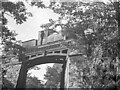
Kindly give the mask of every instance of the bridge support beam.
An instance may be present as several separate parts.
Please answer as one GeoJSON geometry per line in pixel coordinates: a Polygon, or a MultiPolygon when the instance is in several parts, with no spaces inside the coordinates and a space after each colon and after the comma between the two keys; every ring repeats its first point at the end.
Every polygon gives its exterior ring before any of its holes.
{"type": "Polygon", "coordinates": [[[16,90],[21,88],[22,90],[25,89],[26,85],[26,80],[28,68],[27,70],[27,63],[23,62],[20,70],[18,80],[17,81],[16,90]]]}
{"type": "Polygon", "coordinates": [[[62,66],[62,71],[61,76],[60,89],[60,90],[64,90],[65,86],[65,76],[66,64],[66,60],[65,60],[62,66]]]}
{"type": "Polygon", "coordinates": [[[18,80],[17,81],[16,90],[20,89],[25,90],[26,88],[26,81],[28,69],[36,65],[44,64],[49,63],[58,63],[63,64],[62,68],[61,77],[60,86],[60,90],[64,90],[65,81],[65,77],[66,63],[68,61],[65,60],[66,56],[61,56],[57,55],[59,56],[50,56],[46,57],[46,56],[38,58],[28,61],[22,62],[21,68],[19,74],[18,80]]]}

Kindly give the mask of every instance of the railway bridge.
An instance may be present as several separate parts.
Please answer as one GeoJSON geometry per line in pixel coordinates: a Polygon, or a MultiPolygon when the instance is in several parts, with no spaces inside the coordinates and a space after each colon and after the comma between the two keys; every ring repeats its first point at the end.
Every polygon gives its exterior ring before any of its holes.
{"type": "Polygon", "coordinates": [[[44,64],[49,63],[57,63],[62,64],[62,69],[60,87],[63,90],[65,83],[65,75],[66,67],[68,52],[69,49],[65,46],[64,47],[63,43],[71,43],[72,41],[72,39],[70,39],[61,35],[62,34],[59,34],[52,30],[43,30],[45,31],[40,31],[38,34],[38,40],[32,39],[34,40],[27,41],[23,43],[23,47],[24,46],[26,50],[25,51],[22,55],[19,56],[19,60],[22,61],[21,70],[20,68],[19,76],[17,82],[16,89],[19,88],[25,88],[26,86],[26,80],[28,69],[35,66],[36,65],[44,64]]]}
{"type": "Polygon", "coordinates": [[[60,41],[56,41],[58,42],[51,43],[44,45],[34,46],[30,47],[26,47],[26,51],[25,51],[24,55],[21,55],[20,58],[22,62],[21,68],[19,74],[18,80],[17,83],[16,88],[25,88],[26,86],[25,87],[26,83],[26,80],[28,69],[35,66],[36,65],[44,64],[49,63],[57,63],[62,64],[62,70],[60,86],[62,88],[64,88],[65,80],[65,76],[66,62],[67,62],[66,58],[68,54],[67,51],[68,53],[68,48],[64,47],[66,46],[61,45],[62,42],[71,42],[71,40],[65,40],[67,41],[62,40],[60,41]],[[24,56],[25,54],[25,58],[24,56]]]}

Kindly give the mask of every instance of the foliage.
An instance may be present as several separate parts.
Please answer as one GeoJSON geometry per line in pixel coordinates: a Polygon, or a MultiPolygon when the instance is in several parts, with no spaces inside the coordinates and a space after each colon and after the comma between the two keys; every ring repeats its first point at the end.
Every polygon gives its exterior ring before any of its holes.
{"type": "Polygon", "coordinates": [[[43,1],[39,0],[32,0],[31,2],[31,6],[37,6],[39,8],[45,8],[46,7],[43,3],[43,1]]]}
{"type": "MultiPolygon", "coordinates": [[[[12,18],[16,21],[16,24],[21,24],[27,21],[27,18],[32,15],[29,11],[28,13],[25,5],[22,1],[20,1],[14,2],[6,0],[7,1],[2,1],[0,0],[0,6],[1,4],[0,11],[0,33],[1,41],[2,49],[2,53],[1,57],[3,66],[2,69],[3,67],[2,71],[5,72],[7,71],[7,65],[8,67],[7,63],[8,64],[12,61],[13,58],[17,60],[18,60],[18,57],[23,57],[20,55],[24,55],[24,50],[26,49],[22,47],[21,44],[22,42],[21,41],[17,41],[15,37],[17,36],[15,35],[17,35],[15,31],[9,30],[9,28],[7,26],[7,21],[8,23],[6,16],[8,16],[12,18]],[[10,62],[6,62],[9,61],[10,61],[10,62]]],[[[4,78],[4,75],[3,76],[4,78]]]]}
{"type": "Polygon", "coordinates": [[[45,86],[45,88],[58,88],[60,83],[61,73],[61,65],[55,64],[54,63],[53,67],[47,67],[47,71],[45,75],[44,74],[46,81],[47,79],[45,86]]]}
{"type": "MultiPolygon", "coordinates": [[[[1,20],[1,24],[2,22],[0,35],[2,42],[1,40],[4,50],[2,50],[6,53],[7,52],[8,54],[9,50],[11,55],[11,53],[17,55],[23,53],[24,50],[26,50],[22,47],[21,47],[20,43],[21,45],[21,41],[17,41],[15,37],[17,34],[16,35],[15,31],[9,30],[7,26],[6,27],[7,23],[7,20],[6,15],[10,16],[10,17],[14,18],[14,19],[16,22],[16,24],[21,24],[25,22],[26,22],[27,18],[33,14],[31,12],[27,12],[27,10],[25,4],[21,1],[16,2],[4,1],[6,2],[0,1],[0,2],[2,6],[1,10],[0,8],[1,14],[1,18],[0,16],[1,20]]],[[[34,0],[32,1],[31,2],[31,6],[37,6],[43,8],[44,8],[44,4],[42,2],[38,3],[40,2],[35,2],[34,0]]],[[[4,56],[6,56],[5,54],[4,56]]]]}
{"type": "Polygon", "coordinates": [[[2,20],[2,24],[1,28],[2,26],[1,30],[2,29],[0,34],[2,42],[2,44],[4,47],[3,46],[4,50],[3,51],[5,52],[4,55],[5,53],[4,57],[5,55],[4,59],[7,55],[7,54],[9,55],[11,54],[16,55],[22,52],[20,51],[24,49],[19,45],[20,43],[16,40],[15,36],[18,35],[14,32],[16,31],[12,31],[8,29],[6,25],[7,25],[7,18],[4,16],[8,15],[14,18],[15,19],[17,24],[21,24],[26,21],[27,17],[28,16],[26,16],[28,12],[26,12],[26,10],[25,6],[23,2],[20,1],[16,3],[10,2],[1,2],[2,4],[2,8],[1,12],[2,16],[1,15],[2,20]]]}
{"type": "MultiPolygon", "coordinates": [[[[24,48],[22,48],[19,44],[21,43],[17,41],[15,37],[17,34],[16,35],[15,31],[12,31],[8,29],[6,25],[7,25],[7,20],[6,15],[10,16],[11,17],[15,19],[13,20],[15,20],[17,24],[21,24],[25,22],[26,22],[26,21],[29,15],[30,17],[31,15],[31,14],[29,11],[28,13],[25,5],[22,1],[15,2],[17,3],[13,2],[4,2],[0,1],[1,5],[2,3],[1,16],[1,20],[2,24],[1,29],[0,36],[2,40],[2,44],[4,45],[4,48],[6,52],[14,50],[16,52],[12,52],[15,54],[19,53],[23,53],[19,51],[22,50],[24,50],[24,48]]],[[[37,6],[43,8],[44,6],[45,5],[41,2],[42,3],[38,5],[38,4],[36,5],[37,2],[31,1],[31,6],[34,6],[32,5],[37,6]]]]}
{"type": "Polygon", "coordinates": [[[9,90],[7,89],[12,90],[14,87],[14,85],[9,81],[5,78],[3,78],[2,82],[3,80],[2,85],[2,89],[5,90],[9,90]]]}
{"type": "Polygon", "coordinates": [[[43,88],[45,86],[43,85],[41,80],[40,79],[39,81],[37,77],[33,77],[29,75],[27,78],[26,84],[26,88],[43,88]]]}
{"type": "MultiPolygon", "coordinates": [[[[2,6],[3,12],[2,11],[3,17],[3,21],[2,22],[6,22],[5,17],[4,13],[5,14],[8,15],[14,18],[15,19],[17,24],[21,24],[26,21],[27,17],[27,16],[30,12],[25,11],[27,10],[25,7],[24,3],[20,1],[19,1],[15,3],[11,2],[2,2],[2,6]]],[[[3,23],[3,24],[4,24],[5,23],[3,23]]]]}
{"type": "MultiPolygon", "coordinates": [[[[58,3],[56,4],[52,3],[50,7],[52,9],[57,13],[61,15],[58,21],[60,23],[53,26],[60,25],[63,31],[63,34],[70,38],[74,38],[74,43],[71,43],[72,49],[79,49],[79,51],[81,51],[81,47],[83,48],[84,46],[84,54],[88,57],[86,61],[82,63],[86,66],[82,67],[80,67],[80,63],[78,59],[76,64],[80,73],[79,69],[82,68],[83,76],[82,74],[83,80],[81,87],[86,88],[106,88],[114,86],[119,86],[119,81],[120,83],[119,76],[120,72],[117,71],[120,67],[120,36],[120,20],[119,16],[120,12],[120,2],[116,2],[108,4],[105,4],[101,2],[85,3],[81,2],[77,3],[68,3],[64,2],[60,4],[58,3]]],[[[4,15],[8,15],[11,16],[15,19],[17,24],[21,24],[26,21],[28,12],[26,12],[25,5],[21,2],[14,3],[10,2],[2,2],[2,19],[2,27],[1,31],[2,31],[0,34],[2,38],[2,43],[4,47],[5,52],[9,52],[4,54],[9,54],[10,52],[8,51],[15,50],[16,50],[15,53],[20,51],[20,46],[12,42],[16,42],[15,38],[16,34],[15,32],[11,32],[6,26],[7,22],[7,20],[4,15]]],[[[47,80],[46,87],[54,87],[56,88],[59,82],[60,77],[60,73],[54,68],[49,67],[45,76],[47,80]]],[[[45,6],[40,3],[42,2],[32,2],[31,5],[40,6],[41,4],[43,8],[45,6]]]]}
{"type": "MultiPolygon", "coordinates": [[[[4,72],[8,71],[7,70],[8,65],[5,63],[9,63],[11,62],[13,58],[17,60],[17,56],[22,53],[24,49],[20,44],[20,42],[16,40],[15,36],[18,35],[14,32],[16,31],[9,30],[7,26],[7,21],[8,23],[6,16],[7,15],[8,15],[14,18],[15,19],[17,24],[20,24],[27,20],[26,13],[27,13],[25,8],[25,4],[24,6],[23,2],[19,2],[15,3],[11,2],[0,2],[2,5],[2,9],[0,10],[1,12],[1,21],[0,32],[1,30],[0,35],[1,39],[2,51],[2,56],[1,54],[2,60],[2,65],[3,63],[2,71],[4,72]]],[[[4,78],[4,75],[3,76],[4,78]]]]}
{"type": "MultiPolygon", "coordinates": [[[[103,3],[104,2],[99,2],[85,3],[81,2],[77,3],[70,3],[64,2],[56,5],[57,4],[52,3],[50,7],[57,13],[61,15],[59,19],[60,25],[63,31],[63,34],[70,38],[72,38],[74,39],[74,43],[71,43],[72,49],[77,49],[80,51],[81,51],[81,47],[84,48],[84,53],[87,57],[87,62],[84,62],[85,67],[80,67],[80,63],[78,62],[77,64],[78,68],[82,68],[83,74],[83,83],[81,84],[85,84],[80,86],[83,88],[108,88],[118,86],[119,78],[117,81],[116,77],[118,77],[120,73],[118,70],[120,68],[119,63],[120,63],[119,40],[119,20],[118,18],[120,13],[119,14],[120,9],[119,7],[120,2],[115,2],[107,4],[103,3]],[[66,23],[63,23],[63,21],[66,21],[66,23]]],[[[68,43],[67,46],[70,46],[68,43]]]]}

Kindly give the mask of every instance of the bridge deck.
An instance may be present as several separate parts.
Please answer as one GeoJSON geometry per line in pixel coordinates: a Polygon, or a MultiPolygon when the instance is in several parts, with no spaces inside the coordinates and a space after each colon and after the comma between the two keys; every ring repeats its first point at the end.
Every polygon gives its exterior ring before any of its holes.
{"type": "Polygon", "coordinates": [[[29,60],[32,60],[36,58],[47,56],[59,55],[60,56],[66,56],[67,54],[68,48],[60,44],[66,42],[71,42],[71,40],[65,40],[67,41],[64,40],[62,41],[56,42],[47,44],[45,45],[35,46],[28,48],[26,48],[25,54],[29,60]]]}

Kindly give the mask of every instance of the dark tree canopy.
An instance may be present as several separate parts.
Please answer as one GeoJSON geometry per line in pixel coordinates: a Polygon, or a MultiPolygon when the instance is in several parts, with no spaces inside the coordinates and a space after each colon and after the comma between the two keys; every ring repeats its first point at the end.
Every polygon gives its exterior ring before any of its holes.
{"type": "Polygon", "coordinates": [[[61,65],[59,64],[54,64],[53,67],[48,67],[47,70],[46,74],[44,75],[46,80],[47,80],[45,84],[45,88],[58,88],[60,84],[61,73],[62,69],[61,71],[61,65]]]}
{"type": "Polygon", "coordinates": [[[26,84],[26,88],[29,89],[42,88],[45,86],[43,85],[41,80],[37,80],[39,79],[36,77],[28,76],[27,79],[26,84]]]}
{"type": "Polygon", "coordinates": [[[64,44],[67,45],[71,50],[71,48],[76,49],[82,52],[83,46],[84,48],[84,54],[87,55],[88,61],[83,63],[89,63],[85,65],[91,65],[88,67],[86,66],[86,68],[80,67],[80,63],[78,62],[77,64],[78,68],[83,68],[83,85],[81,86],[88,88],[88,87],[97,88],[111,88],[117,86],[119,86],[119,84],[118,84],[120,80],[116,77],[119,77],[120,73],[119,71],[120,65],[120,40],[119,35],[120,37],[119,31],[120,31],[119,27],[120,21],[119,23],[120,6],[120,2],[114,2],[107,4],[106,4],[102,2],[94,2],[90,3],[76,2],[73,3],[69,2],[61,2],[56,5],[56,3],[52,3],[50,7],[50,8],[54,10],[54,12],[60,14],[59,21],[63,31],[63,34],[74,39],[75,42],[70,45],[68,44],[64,44]],[[94,74],[91,72],[95,72],[94,74]],[[65,21],[67,22],[62,22],[65,21]]]}

